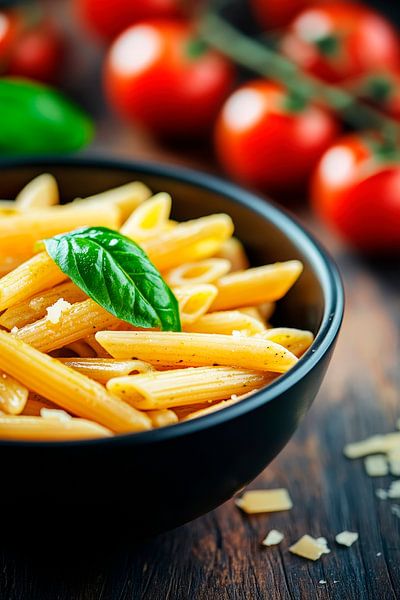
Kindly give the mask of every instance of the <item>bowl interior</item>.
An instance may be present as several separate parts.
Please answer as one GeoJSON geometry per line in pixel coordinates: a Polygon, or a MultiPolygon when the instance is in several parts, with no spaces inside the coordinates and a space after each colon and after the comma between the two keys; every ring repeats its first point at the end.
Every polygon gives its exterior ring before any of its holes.
{"type": "Polygon", "coordinates": [[[63,202],[100,192],[136,179],[143,181],[155,192],[167,190],[173,197],[173,217],[179,220],[185,220],[216,212],[227,212],[235,222],[235,234],[245,245],[253,265],[298,258],[304,263],[303,275],[283,300],[279,302],[272,320],[275,326],[292,326],[309,329],[317,334],[326,308],[326,287],[323,280],[326,275],[323,260],[305,233],[283,213],[265,201],[259,201],[245,191],[204,174],[167,167],[144,164],[128,165],[92,160],[71,159],[66,161],[39,161],[26,164],[13,162],[3,165],[0,187],[0,198],[13,198],[25,183],[40,173],[51,172],[59,183],[63,202]]]}

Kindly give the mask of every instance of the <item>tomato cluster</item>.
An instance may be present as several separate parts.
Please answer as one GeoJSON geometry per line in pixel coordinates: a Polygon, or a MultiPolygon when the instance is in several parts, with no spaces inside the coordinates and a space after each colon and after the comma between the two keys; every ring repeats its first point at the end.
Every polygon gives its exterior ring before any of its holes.
{"type": "MultiPolygon", "coordinates": [[[[397,153],[373,137],[356,134],[340,138],[341,121],[333,111],[303,94],[261,78],[235,87],[237,76],[231,62],[204,44],[181,8],[189,4],[173,0],[75,0],[76,12],[89,29],[100,37],[111,42],[106,57],[103,76],[105,93],[111,107],[123,117],[164,138],[185,138],[196,141],[212,133],[217,158],[230,176],[249,186],[257,187],[279,199],[302,197],[309,192],[317,212],[351,242],[360,248],[375,250],[393,248],[400,249],[400,205],[396,195],[400,195],[400,166],[397,153]]],[[[395,118],[400,118],[400,43],[398,33],[387,19],[362,3],[330,0],[249,0],[249,5],[262,31],[274,30],[280,52],[309,75],[347,90],[395,118]]]]}

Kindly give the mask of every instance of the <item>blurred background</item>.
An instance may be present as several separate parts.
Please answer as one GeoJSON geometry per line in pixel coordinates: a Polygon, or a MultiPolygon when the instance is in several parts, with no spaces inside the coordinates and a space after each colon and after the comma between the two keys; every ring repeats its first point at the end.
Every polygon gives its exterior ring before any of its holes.
{"type": "Polygon", "coordinates": [[[180,163],[227,175],[228,177],[300,212],[309,209],[336,236],[357,252],[367,255],[399,253],[400,245],[400,157],[400,36],[395,23],[400,22],[400,5],[396,2],[341,2],[323,0],[26,0],[0,2],[0,153],[2,157],[31,154],[93,153],[180,163]]]}

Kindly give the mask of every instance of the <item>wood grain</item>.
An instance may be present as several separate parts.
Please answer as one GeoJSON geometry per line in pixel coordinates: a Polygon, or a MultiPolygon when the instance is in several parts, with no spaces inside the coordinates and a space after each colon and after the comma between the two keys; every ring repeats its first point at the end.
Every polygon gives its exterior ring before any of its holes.
{"type": "MultiPolygon", "coordinates": [[[[311,410],[286,448],[250,487],[288,487],[295,505],[291,511],[263,516],[244,516],[231,500],[211,513],[181,528],[134,547],[129,543],[107,542],[79,553],[86,535],[72,548],[42,548],[41,540],[14,537],[13,543],[0,542],[0,600],[182,600],[303,599],[392,600],[400,597],[400,520],[390,512],[390,502],[377,499],[373,490],[378,487],[388,487],[391,477],[371,479],[364,474],[362,461],[349,461],[341,454],[344,444],[378,432],[391,432],[400,413],[399,396],[400,269],[397,263],[363,261],[312,220],[305,208],[300,216],[333,253],[342,272],[347,294],[346,316],[334,358],[323,386],[311,410]],[[315,563],[290,555],[287,547],[305,533],[326,537],[332,552],[315,563]],[[361,538],[351,548],[339,547],[334,541],[334,535],[345,529],[359,532],[361,538]],[[272,527],[282,531],[286,537],[279,547],[261,548],[260,541],[272,527]]],[[[94,149],[108,155],[169,161],[214,170],[216,166],[205,161],[206,150],[191,152],[162,148],[143,134],[129,129],[110,116],[98,99],[99,79],[99,52],[85,43],[82,34],[74,35],[74,51],[79,70],[71,69],[66,84],[69,90],[96,113],[100,126],[94,149]]],[[[67,27],[71,36],[69,2],[47,0],[47,5],[67,27]]],[[[46,517],[46,507],[29,507],[18,519],[22,523],[46,517]]],[[[61,518],[60,539],[63,534],[61,518]]]]}

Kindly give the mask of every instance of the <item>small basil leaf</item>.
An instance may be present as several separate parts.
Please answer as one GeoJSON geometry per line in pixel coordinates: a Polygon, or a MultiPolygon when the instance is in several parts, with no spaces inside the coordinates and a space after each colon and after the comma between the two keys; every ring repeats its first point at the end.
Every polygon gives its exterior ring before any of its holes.
{"type": "Polygon", "coordinates": [[[158,271],[141,248],[133,241],[121,234],[105,227],[85,227],[42,241],[49,255],[66,275],[91,298],[106,310],[117,317],[137,327],[150,328],[160,328],[164,330],[181,331],[178,302],[158,271]]]}

